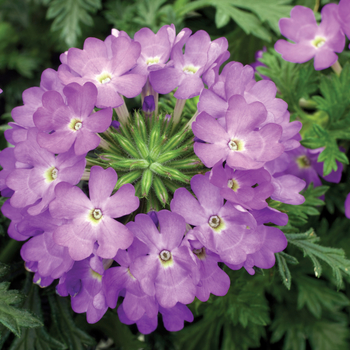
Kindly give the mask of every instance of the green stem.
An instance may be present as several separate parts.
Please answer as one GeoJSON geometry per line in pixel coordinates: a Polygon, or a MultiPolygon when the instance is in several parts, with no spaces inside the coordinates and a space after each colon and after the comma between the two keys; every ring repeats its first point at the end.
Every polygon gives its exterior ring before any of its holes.
{"type": "Polygon", "coordinates": [[[320,5],[320,0],[316,0],[315,3],[314,10],[313,10],[315,13],[319,11],[318,10],[320,5]]]}
{"type": "Polygon", "coordinates": [[[339,61],[336,61],[331,67],[338,77],[340,76],[342,69],[341,64],[340,66],[339,61]]]}
{"type": "Polygon", "coordinates": [[[315,101],[311,100],[307,100],[303,98],[302,97],[299,101],[299,106],[303,108],[310,109],[315,109],[317,107],[317,103],[315,101]]]}
{"type": "Polygon", "coordinates": [[[12,261],[14,259],[13,258],[18,251],[22,245],[22,242],[21,242],[11,239],[6,245],[4,249],[1,251],[0,256],[0,261],[4,263],[8,263],[12,261]]]}

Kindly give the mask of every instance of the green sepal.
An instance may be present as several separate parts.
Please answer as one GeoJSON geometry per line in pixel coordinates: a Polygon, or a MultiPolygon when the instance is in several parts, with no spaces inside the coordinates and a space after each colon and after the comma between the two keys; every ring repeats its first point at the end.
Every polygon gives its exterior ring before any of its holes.
{"type": "Polygon", "coordinates": [[[168,192],[165,186],[162,181],[158,176],[154,176],[153,183],[154,190],[157,197],[164,207],[165,207],[166,203],[168,203],[169,195],[168,197],[168,192]]]}
{"type": "Polygon", "coordinates": [[[162,149],[163,152],[167,152],[170,149],[172,149],[176,147],[189,135],[188,132],[184,131],[180,131],[180,132],[171,137],[166,144],[162,149]]]}
{"type": "Polygon", "coordinates": [[[142,159],[124,159],[117,162],[110,163],[111,167],[118,171],[119,170],[126,171],[124,170],[142,169],[146,169],[149,165],[149,164],[146,160],[142,159]]]}
{"type": "Polygon", "coordinates": [[[120,176],[114,189],[114,190],[118,190],[121,186],[128,183],[132,183],[138,179],[141,175],[142,174],[142,170],[139,170],[135,171],[129,172],[121,176],[120,176]]]}
{"type": "Polygon", "coordinates": [[[166,179],[163,178],[162,180],[164,184],[170,192],[174,193],[180,186],[177,186],[173,181],[166,179]]]}
{"type": "Polygon", "coordinates": [[[142,138],[138,131],[135,131],[134,136],[133,134],[133,139],[139,151],[139,152],[143,158],[147,158],[149,155],[149,151],[147,146],[145,142],[142,138]]]}
{"type": "Polygon", "coordinates": [[[135,113],[135,125],[137,128],[144,142],[147,142],[147,131],[146,124],[143,117],[138,113],[135,113]]]}
{"type": "Polygon", "coordinates": [[[140,156],[135,147],[130,141],[130,140],[123,136],[119,134],[115,134],[119,144],[123,149],[124,151],[130,155],[135,158],[139,158],[140,156]]]}
{"type": "Polygon", "coordinates": [[[169,151],[160,155],[157,159],[157,162],[160,163],[168,162],[169,161],[179,157],[183,154],[181,154],[181,151],[177,150],[172,150],[170,151],[169,151]]]}
{"type": "Polygon", "coordinates": [[[141,189],[142,197],[147,197],[151,187],[152,183],[153,176],[153,172],[149,169],[147,169],[143,171],[141,182],[141,189]]]}
{"type": "Polygon", "coordinates": [[[179,171],[175,169],[165,166],[156,162],[157,163],[153,163],[150,165],[150,169],[157,174],[161,176],[165,177],[185,183],[189,183],[191,178],[190,177],[185,175],[179,171]]]}
{"type": "Polygon", "coordinates": [[[152,151],[155,146],[159,144],[160,136],[160,128],[158,123],[156,123],[155,125],[154,123],[152,130],[150,131],[149,144],[149,150],[152,151]]]}
{"type": "Polygon", "coordinates": [[[172,163],[168,163],[169,166],[179,169],[191,169],[196,168],[203,167],[203,163],[200,161],[198,157],[192,157],[194,158],[189,158],[176,160],[171,162],[172,163]]]}

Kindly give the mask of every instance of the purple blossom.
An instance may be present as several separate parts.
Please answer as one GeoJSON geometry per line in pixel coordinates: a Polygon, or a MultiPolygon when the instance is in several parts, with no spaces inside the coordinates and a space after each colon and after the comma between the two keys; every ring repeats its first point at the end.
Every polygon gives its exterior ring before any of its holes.
{"type": "Polygon", "coordinates": [[[115,194],[110,197],[118,178],[116,172],[111,168],[104,169],[97,166],[91,168],[89,184],[90,200],[79,188],[66,183],[62,183],[57,186],[55,191],[56,195],[56,199],[51,203],[49,208],[51,215],[55,218],[70,220],[68,223],[57,228],[54,233],[54,238],[57,244],[68,247],[70,256],[75,260],[81,260],[88,257],[92,254],[96,241],[98,244],[97,255],[106,259],[110,259],[114,257],[119,249],[125,249],[129,247],[133,240],[133,235],[124,225],[113,219],[129,214],[138,208],[139,204],[139,199],[135,195],[135,188],[130,184],[124,184],[115,194]]]}
{"type": "Polygon", "coordinates": [[[66,247],[63,247],[56,244],[53,239],[53,232],[47,231],[32,238],[21,247],[21,257],[26,263],[31,262],[37,262],[37,272],[43,277],[50,277],[54,279],[59,278],[73,267],[74,261],[70,256],[66,247]]]}
{"type": "Polygon", "coordinates": [[[234,95],[229,102],[229,108],[225,116],[226,128],[223,128],[218,122],[205,112],[200,113],[192,126],[193,133],[200,139],[208,142],[208,144],[198,143],[194,143],[194,151],[197,155],[207,167],[212,167],[218,162],[226,161],[230,167],[241,170],[256,169],[261,168],[266,162],[274,159],[281,155],[284,149],[283,145],[279,143],[282,132],[282,127],[276,124],[271,123],[266,125],[259,129],[260,125],[265,121],[267,113],[263,104],[259,102],[254,102],[249,105],[241,95],[234,95]]]}
{"type": "Polygon", "coordinates": [[[171,202],[171,210],[179,214],[184,217],[187,223],[196,226],[193,231],[193,234],[200,243],[207,248],[220,256],[221,261],[233,264],[238,264],[244,262],[248,254],[254,253],[259,247],[259,243],[256,237],[256,221],[251,214],[239,206],[235,206],[229,202],[224,203],[224,199],[220,194],[220,189],[209,182],[209,172],[205,175],[195,175],[191,181],[191,186],[192,190],[198,199],[198,201],[184,188],[177,189],[171,202]]]}
{"type": "Polygon", "coordinates": [[[157,213],[159,224],[159,231],[149,216],[144,214],[138,214],[135,218],[135,222],[129,222],[127,226],[137,238],[148,246],[149,252],[147,256],[141,256],[136,259],[129,269],[131,273],[140,283],[142,289],[148,296],[156,296],[158,303],[165,308],[170,308],[175,306],[178,302],[186,304],[190,303],[194,300],[196,289],[194,282],[191,276],[192,267],[194,264],[188,248],[181,244],[186,230],[186,224],[184,219],[179,215],[165,210],[163,210],[157,213]]]}
{"type": "Polygon", "coordinates": [[[14,169],[8,176],[6,180],[7,186],[15,192],[11,198],[11,205],[17,208],[22,208],[29,205],[36,204],[28,209],[29,214],[36,215],[44,211],[55,196],[54,191],[56,185],[62,181],[66,181],[73,185],[77,184],[80,180],[85,167],[85,160],[83,156],[75,156],[72,149],[55,157],[53,153],[41,148],[36,142],[38,131],[34,128],[28,129],[28,140],[17,144],[14,150],[14,154],[17,161],[26,164],[20,168],[14,169]],[[40,198],[40,202],[36,203],[40,198]]]}
{"type": "Polygon", "coordinates": [[[342,0],[339,2],[338,9],[338,14],[343,32],[344,32],[347,37],[350,38],[350,1],[348,0],[342,0]]]}
{"type": "Polygon", "coordinates": [[[345,205],[345,213],[346,217],[350,219],[350,193],[349,193],[346,198],[345,205]]]}
{"type": "Polygon", "coordinates": [[[67,65],[61,65],[58,72],[60,80],[66,85],[73,82],[81,84],[88,82],[93,83],[97,88],[98,92],[96,104],[97,108],[116,107],[123,105],[123,100],[120,94],[128,98],[132,98],[139,94],[146,81],[146,76],[130,73],[129,71],[136,66],[140,53],[141,48],[140,44],[125,36],[117,36],[109,35],[104,42],[96,38],[88,38],[85,40],[83,50],[75,48],[69,48],[67,55],[67,65]]]}
{"type": "Polygon", "coordinates": [[[155,109],[155,105],[154,96],[152,95],[148,95],[150,96],[145,96],[144,101],[142,106],[142,110],[143,110],[146,116],[151,116],[155,109]]]}
{"type": "Polygon", "coordinates": [[[320,70],[328,68],[336,62],[338,58],[335,52],[342,52],[345,45],[345,37],[341,29],[338,21],[334,14],[333,3],[323,7],[321,12],[322,22],[318,27],[313,11],[309,8],[301,6],[295,6],[291,11],[291,18],[283,18],[279,20],[279,25],[282,35],[295,42],[294,44],[283,40],[278,40],[275,45],[275,50],[282,54],[282,58],[288,61],[296,63],[303,63],[308,61],[314,57],[314,66],[316,70],[320,70]]]}
{"type": "Polygon", "coordinates": [[[238,270],[243,266],[249,274],[254,275],[255,273],[254,266],[264,269],[268,269],[274,266],[275,262],[275,253],[283,251],[287,246],[287,240],[285,236],[282,231],[275,227],[261,225],[256,228],[259,233],[257,240],[258,239],[262,248],[253,253],[248,255],[246,261],[242,264],[235,265],[227,264],[227,266],[234,270],[238,270]]]}
{"type": "Polygon", "coordinates": [[[292,174],[306,181],[306,187],[311,183],[313,183],[315,187],[323,185],[319,177],[320,176],[324,178],[327,181],[335,183],[339,183],[341,178],[343,167],[342,163],[337,161],[337,171],[333,171],[327,176],[323,177],[323,169],[324,163],[317,161],[319,155],[323,150],[323,148],[314,149],[312,150],[301,146],[298,148],[293,150],[286,153],[289,158],[287,167],[281,172],[275,175],[278,176],[284,174],[292,174]]]}
{"type": "Polygon", "coordinates": [[[54,153],[62,153],[68,151],[74,143],[74,148],[75,154],[80,155],[85,154],[98,146],[100,142],[100,137],[95,133],[103,132],[110,126],[112,117],[112,108],[107,108],[92,114],[96,102],[97,94],[97,88],[91,83],[85,83],[83,87],[76,83],[73,83],[66,86],[63,91],[68,103],[66,105],[61,95],[55,91],[48,91],[42,96],[43,107],[38,108],[34,115],[34,122],[36,126],[41,132],[38,136],[38,142],[41,147],[45,148],[54,153]]]}
{"type": "Polygon", "coordinates": [[[150,82],[155,91],[162,94],[166,94],[178,87],[173,97],[181,99],[187,99],[199,95],[204,86],[201,76],[227,48],[227,41],[224,37],[211,42],[209,35],[204,31],[198,31],[187,40],[184,55],[182,51],[183,42],[181,41],[174,46],[172,50],[170,63],[163,69],[150,72],[150,82]]]}
{"type": "Polygon", "coordinates": [[[121,266],[109,268],[105,273],[104,288],[108,307],[115,308],[117,303],[118,296],[122,291],[124,296],[123,305],[123,309],[128,319],[134,322],[138,321],[145,314],[150,318],[156,317],[158,313],[158,305],[155,296],[150,296],[144,293],[140,286],[140,282],[131,274],[130,267],[139,256],[146,256],[149,250],[147,246],[136,238],[135,238],[132,245],[127,249],[129,251],[119,250],[115,258],[115,259],[121,266]]]}
{"type": "Polygon", "coordinates": [[[247,209],[262,209],[268,205],[265,200],[270,197],[274,190],[274,188],[271,182],[271,175],[264,169],[242,171],[238,170],[235,171],[226,164],[224,169],[221,163],[217,163],[212,169],[209,179],[211,183],[220,188],[221,188],[220,194],[227,200],[235,204],[238,204],[247,209]]]}
{"type": "Polygon", "coordinates": [[[198,268],[198,280],[196,293],[196,297],[200,300],[204,302],[208,300],[211,293],[218,296],[222,296],[226,294],[230,286],[230,277],[218,266],[218,262],[221,261],[219,256],[206,248],[197,240],[193,232],[187,232],[185,239],[185,243],[187,243],[193,254],[191,255],[198,268]]]}
{"type": "Polygon", "coordinates": [[[11,197],[13,193],[13,191],[7,187],[6,183],[6,179],[9,174],[15,169],[16,159],[14,153],[14,148],[6,148],[0,152],[0,165],[3,169],[0,172],[0,187],[1,195],[6,198],[6,194],[10,194],[11,197]]]}
{"type": "Polygon", "coordinates": [[[59,295],[64,296],[71,295],[71,301],[72,309],[77,313],[81,313],[86,312],[87,322],[90,323],[95,323],[100,320],[107,310],[108,308],[105,299],[102,282],[104,276],[104,271],[102,259],[95,255],[83,260],[75,262],[72,269],[66,273],[63,277],[61,277],[58,285],[56,288],[59,295]]]}

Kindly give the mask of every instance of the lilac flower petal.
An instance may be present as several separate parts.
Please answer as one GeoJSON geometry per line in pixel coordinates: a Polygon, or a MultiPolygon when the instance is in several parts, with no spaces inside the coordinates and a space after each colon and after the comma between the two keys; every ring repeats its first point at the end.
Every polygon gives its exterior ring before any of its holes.
{"type": "Polygon", "coordinates": [[[51,134],[41,133],[38,134],[37,139],[38,144],[42,147],[53,153],[62,153],[66,152],[70,149],[76,138],[74,132],[68,133],[64,131],[57,131],[51,134]]]}
{"type": "Polygon", "coordinates": [[[179,246],[185,234],[186,230],[186,223],[183,217],[175,213],[171,212],[167,210],[162,210],[157,213],[158,217],[161,235],[160,237],[165,249],[172,250],[179,246]]]}
{"type": "Polygon", "coordinates": [[[89,187],[89,191],[90,199],[96,207],[101,208],[102,204],[111,194],[113,190],[118,178],[117,174],[113,168],[104,169],[98,166],[93,166],[90,172],[89,187]]]}
{"type": "Polygon", "coordinates": [[[185,218],[186,222],[192,225],[200,225],[206,222],[207,217],[203,208],[188,190],[184,188],[180,188],[175,191],[174,196],[170,204],[171,210],[179,214],[185,218]]]}
{"type": "Polygon", "coordinates": [[[170,308],[164,308],[160,306],[160,311],[163,317],[164,327],[169,331],[173,332],[180,331],[184,326],[184,321],[193,322],[194,316],[186,305],[179,303],[177,303],[174,307],[170,308]]]}
{"type": "Polygon", "coordinates": [[[338,59],[338,57],[332,50],[324,48],[323,50],[316,53],[314,60],[314,66],[315,70],[320,70],[328,68],[335,63],[338,59]]]}
{"type": "Polygon", "coordinates": [[[149,78],[152,86],[155,91],[162,94],[168,94],[177,87],[178,87],[183,76],[183,72],[173,68],[163,68],[163,69],[155,71],[150,72],[149,78]]]}
{"type": "Polygon", "coordinates": [[[297,44],[293,44],[281,39],[276,42],[274,47],[277,52],[281,54],[283,59],[290,62],[299,63],[303,63],[308,61],[313,58],[316,52],[316,48],[311,45],[303,44],[299,43],[297,44]]]}
{"type": "Polygon", "coordinates": [[[345,203],[345,213],[346,217],[350,219],[350,193],[349,193],[346,198],[345,203]]]}
{"type": "Polygon", "coordinates": [[[187,99],[191,98],[195,96],[198,96],[204,87],[202,80],[199,76],[195,75],[191,75],[184,78],[178,88],[174,94],[174,97],[180,99],[187,99]]]}
{"type": "Polygon", "coordinates": [[[201,160],[206,167],[210,168],[220,161],[223,162],[226,158],[227,154],[229,153],[229,149],[227,145],[219,144],[205,144],[197,142],[194,145],[194,152],[201,160]]]}
{"type": "Polygon", "coordinates": [[[224,200],[220,193],[220,188],[213,185],[209,182],[209,172],[205,175],[198,174],[192,177],[191,182],[191,187],[197,198],[201,206],[208,212],[212,212],[215,216],[223,205],[224,200]]]}

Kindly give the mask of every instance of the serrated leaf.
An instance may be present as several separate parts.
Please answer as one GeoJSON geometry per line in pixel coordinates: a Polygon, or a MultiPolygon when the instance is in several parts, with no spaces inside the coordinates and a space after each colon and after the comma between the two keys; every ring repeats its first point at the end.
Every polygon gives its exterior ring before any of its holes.
{"type": "Polygon", "coordinates": [[[116,312],[109,309],[101,320],[95,324],[90,327],[96,328],[100,330],[109,337],[113,339],[115,347],[123,349],[132,350],[138,350],[144,347],[144,343],[140,342],[135,335],[132,334],[128,326],[121,323],[116,312]]]}
{"type": "Polygon", "coordinates": [[[326,282],[319,280],[306,276],[298,276],[295,278],[295,282],[298,288],[298,309],[302,309],[305,305],[309,310],[316,318],[320,319],[322,315],[322,311],[324,308],[326,312],[330,311],[339,310],[349,305],[349,299],[341,292],[335,291],[327,286],[326,282]]]}
{"type": "Polygon", "coordinates": [[[319,259],[321,260],[330,266],[333,272],[333,276],[335,277],[337,287],[340,287],[342,284],[342,272],[349,276],[350,276],[350,260],[346,259],[344,251],[340,249],[322,246],[317,243],[321,238],[317,237],[313,229],[311,229],[303,233],[285,234],[289,244],[293,244],[303,251],[304,255],[309,257],[312,261],[314,265],[315,276],[320,278],[322,271],[321,263],[317,260],[319,259]]]}
{"type": "Polygon", "coordinates": [[[64,40],[69,47],[76,45],[77,39],[81,33],[80,22],[90,26],[94,23],[89,13],[94,13],[101,8],[101,0],[91,0],[87,1],[83,0],[54,0],[49,3],[49,7],[47,13],[47,19],[54,19],[51,28],[52,31],[60,31],[61,38],[64,40]]]}
{"type": "Polygon", "coordinates": [[[293,205],[287,204],[272,200],[269,202],[269,206],[276,209],[288,214],[289,220],[288,225],[291,227],[296,226],[300,226],[306,224],[308,220],[308,216],[312,216],[319,215],[319,211],[318,207],[324,205],[324,201],[319,198],[328,190],[329,186],[319,186],[314,188],[313,184],[311,183],[306,190],[302,193],[305,199],[305,202],[299,205],[293,205]]]}
{"type": "Polygon", "coordinates": [[[215,16],[215,23],[217,27],[217,28],[221,28],[228,24],[230,20],[230,17],[226,12],[219,8],[220,9],[217,9],[215,16]]]}
{"type": "Polygon", "coordinates": [[[282,279],[282,281],[285,286],[288,290],[290,290],[292,277],[285,258],[282,254],[281,256],[280,253],[276,253],[275,256],[276,256],[277,266],[282,279]]]}
{"type": "Polygon", "coordinates": [[[18,338],[21,334],[21,327],[37,327],[42,326],[41,321],[34,315],[30,312],[26,310],[22,310],[18,308],[10,305],[18,305],[24,298],[23,294],[16,290],[8,290],[11,282],[2,282],[0,285],[0,322],[12,331],[18,338]]]}
{"type": "MultiPolygon", "coordinates": [[[[29,329],[27,328],[22,331],[22,335],[18,338],[14,340],[9,350],[55,350],[66,349],[66,346],[51,336],[47,333],[44,327],[29,329]]],[[[27,310],[35,315],[38,319],[42,319],[41,304],[38,289],[39,291],[39,287],[31,282],[31,276],[28,272],[27,276],[26,285],[30,285],[29,293],[23,306],[27,310]]]]}
{"type": "Polygon", "coordinates": [[[86,349],[86,344],[91,346],[95,345],[95,340],[90,336],[82,330],[76,326],[72,317],[73,312],[72,312],[69,299],[60,297],[56,295],[49,295],[49,301],[50,303],[52,320],[58,335],[59,335],[62,342],[67,346],[69,350],[82,350],[86,349]]]}

